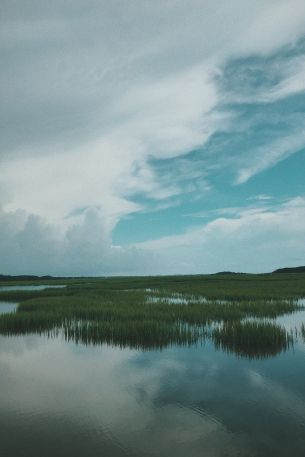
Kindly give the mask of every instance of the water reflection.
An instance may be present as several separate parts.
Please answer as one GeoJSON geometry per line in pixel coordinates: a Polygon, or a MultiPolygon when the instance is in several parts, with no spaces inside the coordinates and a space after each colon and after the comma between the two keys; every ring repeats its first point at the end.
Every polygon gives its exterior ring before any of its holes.
{"type": "Polygon", "coordinates": [[[233,357],[215,349],[209,341],[204,347],[175,347],[162,351],[144,352],[107,346],[86,346],[67,343],[58,338],[51,339],[29,335],[11,338],[0,337],[0,440],[3,455],[41,457],[43,451],[43,456],[124,456],[210,456],[302,456],[305,444],[305,386],[298,379],[305,374],[305,354],[296,347],[294,352],[287,353],[265,363],[261,361],[251,362],[233,357]],[[283,368],[289,366],[289,373],[283,368]]]}
{"type": "Polygon", "coordinates": [[[55,313],[51,313],[46,320],[44,314],[40,315],[38,311],[34,314],[19,311],[13,315],[2,315],[0,333],[7,336],[24,335],[34,333],[42,334],[56,338],[59,334],[65,341],[86,345],[101,345],[106,344],[122,348],[142,350],[163,350],[172,346],[182,346],[205,345],[208,341],[212,341],[216,349],[233,353],[238,356],[252,359],[273,357],[288,350],[293,349],[295,343],[305,339],[305,331],[303,322],[305,322],[305,311],[300,311],[292,315],[280,317],[276,319],[256,318],[241,320],[235,320],[219,323],[200,325],[164,323],[154,323],[150,321],[128,321],[121,320],[108,321],[100,320],[96,321],[72,318],[63,318],[55,313]]]}

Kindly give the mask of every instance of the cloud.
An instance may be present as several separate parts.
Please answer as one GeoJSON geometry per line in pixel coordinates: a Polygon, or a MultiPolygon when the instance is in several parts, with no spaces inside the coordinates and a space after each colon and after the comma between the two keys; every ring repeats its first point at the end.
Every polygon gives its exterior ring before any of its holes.
{"type": "MultiPolygon", "coordinates": [[[[172,199],[191,192],[204,193],[212,188],[206,172],[214,166],[226,167],[227,161],[217,157],[204,156],[194,181],[192,167],[187,165],[187,156],[191,151],[205,148],[216,133],[228,130],[235,121],[234,109],[224,107],[224,96],[220,82],[226,67],[232,60],[258,56],[268,59],[283,47],[295,47],[304,34],[305,12],[304,2],[299,0],[288,2],[234,0],[229,4],[225,0],[185,1],[92,1],[89,5],[80,0],[67,4],[57,0],[46,6],[36,0],[10,2],[4,1],[2,6],[0,52],[1,57],[0,94],[2,102],[0,109],[1,126],[0,139],[0,182],[2,218],[12,217],[10,225],[22,209],[27,221],[23,243],[31,247],[30,231],[42,239],[41,243],[57,253],[63,251],[72,258],[65,271],[80,271],[72,251],[67,248],[69,235],[78,227],[78,244],[86,243],[86,229],[95,237],[95,246],[106,244],[112,253],[111,234],[119,220],[127,215],[149,209],[149,203],[138,204],[136,196],[168,207],[172,199]],[[185,158],[185,173],[163,172],[155,163],[185,158]],[[82,216],[83,210],[87,214],[98,213],[97,230],[92,232],[82,216]]],[[[261,149],[256,160],[237,161],[236,156],[231,159],[239,167],[237,182],[244,183],[253,175],[295,152],[301,142],[287,137],[275,152],[261,149]]],[[[297,73],[287,72],[268,94],[269,102],[303,90],[301,78],[302,64],[300,59],[297,73]]],[[[0,268],[13,270],[13,261],[6,256],[0,268]]],[[[104,270],[96,260],[96,272],[104,270]]],[[[38,259],[32,268],[38,272],[38,259]]],[[[112,260],[106,263],[113,272],[112,260]]],[[[108,256],[96,249],[104,259],[108,256]]],[[[16,249],[10,237],[11,249],[16,249]]]]}
{"type": "Polygon", "coordinates": [[[289,69],[286,73],[283,79],[277,84],[264,94],[261,94],[261,100],[267,102],[273,102],[305,91],[305,80],[304,76],[305,72],[305,59],[303,55],[302,57],[295,60],[291,59],[289,63],[289,69]]]}
{"type": "Polygon", "coordinates": [[[252,207],[236,210],[235,214],[219,217],[207,223],[188,230],[184,234],[166,237],[137,244],[138,248],[151,251],[159,258],[163,266],[163,273],[176,273],[180,271],[191,273],[208,273],[226,270],[237,271],[259,272],[270,271],[282,265],[297,265],[304,259],[305,253],[303,240],[305,229],[305,198],[299,197],[276,206],[268,207],[252,207]]]}
{"type": "Polygon", "coordinates": [[[300,49],[296,46],[288,51],[284,49],[281,53],[275,53],[266,60],[266,57],[261,56],[257,56],[251,60],[247,59],[235,61],[233,65],[229,65],[221,76],[220,82],[224,88],[223,97],[225,103],[242,104],[261,104],[274,103],[282,100],[288,97],[303,93],[305,89],[304,75],[305,69],[305,58],[302,45],[300,49]]]}
{"type": "Polygon", "coordinates": [[[216,211],[211,215],[215,217],[212,221],[190,229],[184,234],[166,237],[123,247],[113,246],[103,217],[97,209],[84,210],[78,221],[64,230],[36,215],[29,215],[22,211],[0,214],[0,245],[1,267],[5,266],[7,273],[25,274],[82,275],[133,274],[178,273],[182,271],[186,273],[208,273],[226,269],[230,270],[255,272],[270,271],[282,265],[298,265],[304,256],[303,240],[305,229],[305,198],[299,197],[280,204],[252,206],[241,208],[228,208],[216,211]]]}
{"type": "Polygon", "coordinates": [[[256,195],[255,195],[249,198],[249,200],[255,200],[264,202],[265,201],[272,200],[272,197],[270,195],[262,194],[258,194],[256,195]]]}
{"type": "Polygon", "coordinates": [[[158,263],[151,254],[132,246],[123,248],[112,245],[108,229],[105,224],[105,220],[99,210],[91,208],[83,212],[78,221],[66,228],[53,224],[37,215],[29,214],[21,210],[8,213],[0,213],[0,270],[8,274],[26,274],[79,275],[135,274],[140,272],[144,274],[152,268],[158,268],[158,263]]]}
{"type": "Polygon", "coordinates": [[[260,147],[253,151],[252,158],[246,160],[251,163],[248,163],[247,166],[241,168],[238,172],[236,180],[236,184],[242,184],[248,181],[251,177],[275,165],[279,162],[285,159],[291,155],[305,148],[305,131],[301,127],[301,131],[297,131],[285,137],[281,137],[270,144],[260,147]]]}
{"type": "MultiPolygon", "coordinates": [[[[2,401],[2,416],[7,420],[11,415],[16,399],[23,412],[23,418],[31,423],[31,427],[47,432],[52,427],[52,439],[60,446],[67,436],[61,433],[61,423],[66,429],[73,430],[74,444],[86,447],[86,453],[96,454],[96,446],[109,450],[108,454],[137,453],[143,456],[152,453],[164,456],[174,453],[177,457],[189,455],[200,455],[203,451],[211,457],[219,457],[225,451],[228,457],[247,454],[244,435],[237,434],[233,437],[221,405],[211,400],[222,382],[225,368],[221,357],[207,346],[199,351],[150,351],[142,352],[105,346],[83,346],[79,348],[72,344],[63,345],[60,339],[43,339],[35,335],[26,335],[7,342],[7,338],[1,338],[0,352],[1,387],[6,396],[2,401]],[[56,392],[56,403],[53,396],[45,393],[56,392]],[[90,371],[90,389],[86,388],[90,371]],[[81,398],[82,408],[76,398],[81,398]],[[92,431],[87,440],[88,430],[92,431]],[[192,382],[188,382],[192,373],[192,382]],[[158,440],[151,438],[158,435],[158,440]]],[[[235,383],[231,389],[232,399],[241,395],[240,383],[235,383]]],[[[250,387],[244,381],[245,391],[250,387]]]]}
{"type": "Polygon", "coordinates": [[[255,6],[252,10],[248,2],[244,2],[244,9],[249,8],[249,13],[253,14],[252,21],[248,23],[243,31],[244,32],[240,40],[237,39],[236,49],[240,52],[244,51],[245,55],[253,54],[266,55],[273,52],[278,48],[285,45],[295,43],[304,32],[304,22],[305,6],[303,0],[298,0],[288,4],[289,3],[282,1],[276,2],[272,1],[260,2],[255,2],[255,6]]]}

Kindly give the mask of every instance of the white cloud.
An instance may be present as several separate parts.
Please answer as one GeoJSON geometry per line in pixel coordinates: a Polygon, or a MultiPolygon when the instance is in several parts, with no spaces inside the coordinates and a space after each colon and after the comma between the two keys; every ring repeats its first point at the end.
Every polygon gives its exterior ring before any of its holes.
{"type": "Polygon", "coordinates": [[[91,209],[84,212],[73,226],[64,230],[58,226],[50,224],[38,216],[29,215],[22,211],[0,214],[0,243],[1,265],[6,265],[6,273],[30,274],[60,274],[64,275],[107,274],[139,274],[170,273],[206,273],[227,270],[256,272],[272,270],[283,265],[298,265],[304,259],[305,251],[303,242],[305,230],[305,198],[299,197],[278,205],[237,208],[222,209],[222,215],[212,221],[189,230],[184,234],[167,237],[124,247],[112,246],[109,232],[99,211],[91,209]]]}
{"type": "Polygon", "coordinates": [[[135,247],[116,247],[111,244],[110,234],[102,213],[97,209],[88,209],[83,212],[74,223],[66,228],[59,225],[49,223],[39,216],[26,213],[20,210],[8,213],[0,212],[0,269],[8,274],[27,274],[78,275],[131,274],[148,272],[152,268],[159,268],[153,256],[135,247]]]}
{"type": "Polygon", "coordinates": [[[262,101],[269,102],[273,102],[305,91],[305,58],[303,55],[301,58],[293,59],[289,59],[289,69],[286,73],[284,77],[278,84],[273,87],[267,92],[257,97],[262,101]]]}
{"type": "Polygon", "coordinates": [[[246,56],[252,53],[260,55],[265,55],[284,45],[295,43],[304,33],[304,25],[305,5],[303,0],[298,0],[290,2],[284,1],[276,1],[252,2],[255,6],[252,10],[248,2],[244,2],[244,9],[249,8],[249,15],[253,14],[252,21],[242,25],[246,26],[240,39],[236,38],[236,47],[239,53],[243,51],[246,56]]]}
{"type": "MultiPolygon", "coordinates": [[[[86,230],[90,230],[80,215],[87,207],[97,211],[101,225],[94,233],[96,245],[105,243],[111,249],[111,232],[122,216],[144,209],[131,200],[137,192],[166,205],[168,199],[184,193],[188,188],[183,179],[168,183],[152,168],[151,159],[173,159],[205,144],[214,132],[225,129],[226,116],[221,113],[220,105],[222,101],[216,77],[230,59],[255,54],[265,56],[288,44],[294,44],[304,34],[305,14],[304,2],[299,0],[284,1],[262,0],[208,1],[193,0],[187,3],[181,0],[146,2],[141,1],[127,2],[121,0],[94,2],[88,8],[79,0],[66,7],[60,0],[54,0],[50,6],[43,6],[35,0],[4,3],[2,10],[0,51],[2,64],[0,79],[1,115],[3,129],[0,142],[0,201],[5,215],[23,210],[28,218],[26,233],[32,231],[57,254],[76,224],[84,228],[78,230],[78,243],[86,242],[86,230]]],[[[293,152],[293,143],[279,147],[276,153],[262,152],[255,163],[242,167],[238,179],[240,183],[293,152]]],[[[291,75],[274,89],[273,97],[282,97],[303,89],[299,74],[291,75]]],[[[13,256],[1,262],[1,269],[13,268],[13,256]]],[[[201,191],[205,192],[210,187],[202,170],[203,177],[201,191]]],[[[23,243],[32,246],[30,238],[24,237],[23,243]]]]}
{"type": "Polygon", "coordinates": [[[266,201],[272,200],[273,197],[269,196],[271,195],[262,194],[259,194],[255,195],[249,198],[249,200],[255,200],[263,202],[266,201]]]}
{"type": "Polygon", "coordinates": [[[208,273],[226,270],[256,272],[270,271],[282,265],[297,265],[303,262],[305,254],[304,242],[305,224],[305,198],[299,197],[275,207],[251,207],[236,211],[234,216],[219,217],[208,223],[192,229],[181,235],[172,236],[137,244],[138,248],[151,251],[159,258],[163,266],[163,273],[176,273],[180,271],[191,273],[208,273]]]}
{"type": "Polygon", "coordinates": [[[239,169],[235,184],[243,184],[255,175],[275,165],[279,162],[285,159],[291,155],[299,151],[305,147],[305,131],[301,127],[300,131],[294,132],[285,137],[280,136],[278,139],[266,145],[256,149],[247,157],[247,165],[239,169]]]}
{"type": "Polygon", "coordinates": [[[231,87],[227,87],[223,96],[225,103],[244,104],[254,104],[273,103],[294,95],[303,93],[305,90],[305,58],[304,54],[290,55],[285,54],[283,55],[275,55],[266,66],[266,59],[262,58],[257,61],[253,62],[238,68],[238,72],[234,73],[235,78],[231,87]],[[256,83],[261,82],[257,87],[249,85],[249,81],[256,83]],[[253,77],[250,73],[259,75],[258,79],[253,81],[253,77]]]}

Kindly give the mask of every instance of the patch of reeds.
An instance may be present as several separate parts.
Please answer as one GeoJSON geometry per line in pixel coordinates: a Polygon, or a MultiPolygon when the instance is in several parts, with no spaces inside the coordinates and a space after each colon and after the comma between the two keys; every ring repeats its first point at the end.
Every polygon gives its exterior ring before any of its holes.
{"type": "Polygon", "coordinates": [[[105,343],[123,348],[128,347],[134,349],[149,350],[162,349],[172,345],[187,346],[204,342],[206,336],[204,328],[197,327],[178,324],[174,325],[166,323],[151,321],[134,321],[127,325],[123,322],[91,321],[66,321],[63,326],[64,335],[66,340],[71,340],[77,343],[97,345],[105,343]]]}
{"type": "Polygon", "coordinates": [[[250,358],[264,358],[274,356],[281,352],[286,350],[293,345],[293,336],[280,326],[269,322],[252,322],[233,322],[227,323],[213,330],[212,334],[212,338],[216,348],[234,353],[240,356],[250,358]]]}

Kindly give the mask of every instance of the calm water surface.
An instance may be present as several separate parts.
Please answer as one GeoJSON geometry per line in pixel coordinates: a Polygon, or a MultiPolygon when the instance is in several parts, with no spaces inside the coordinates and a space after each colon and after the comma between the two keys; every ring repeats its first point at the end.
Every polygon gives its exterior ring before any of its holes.
{"type": "Polygon", "coordinates": [[[23,291],[21,290],[28,291],[36,291],[53,288],[64,288],[67,286],[65,285],[11,285],[9,286],[0,286],[0,291],[23,291]]]}
{"type": "MultiPolygon", "coordinates": [[[[292,350],[264,360],[247,360],[215,349],[210,342],[198,347],[174,347],[161,351],[144,352],[105,346],[85,346],[65,341],[60,337],[50,339],[36,335],[0,338],[0,436],[1,456],[19,457],[104,456],[159,456],[164,457],[209,456],[240,456],[301,457],[305,456],[305,346],[301,336],[292,350]]],[[[305,313],[301,312],[277,320],[289,328],[298,327],[305,318],[305,313]]]]}
{"type": "Polygon", "coordinates": [[[18,306],[18,304],[16,303],[8,302],[4,301],[0,301],[0,315],[3,314],[14,312],[15,312],[18,306]]]}

